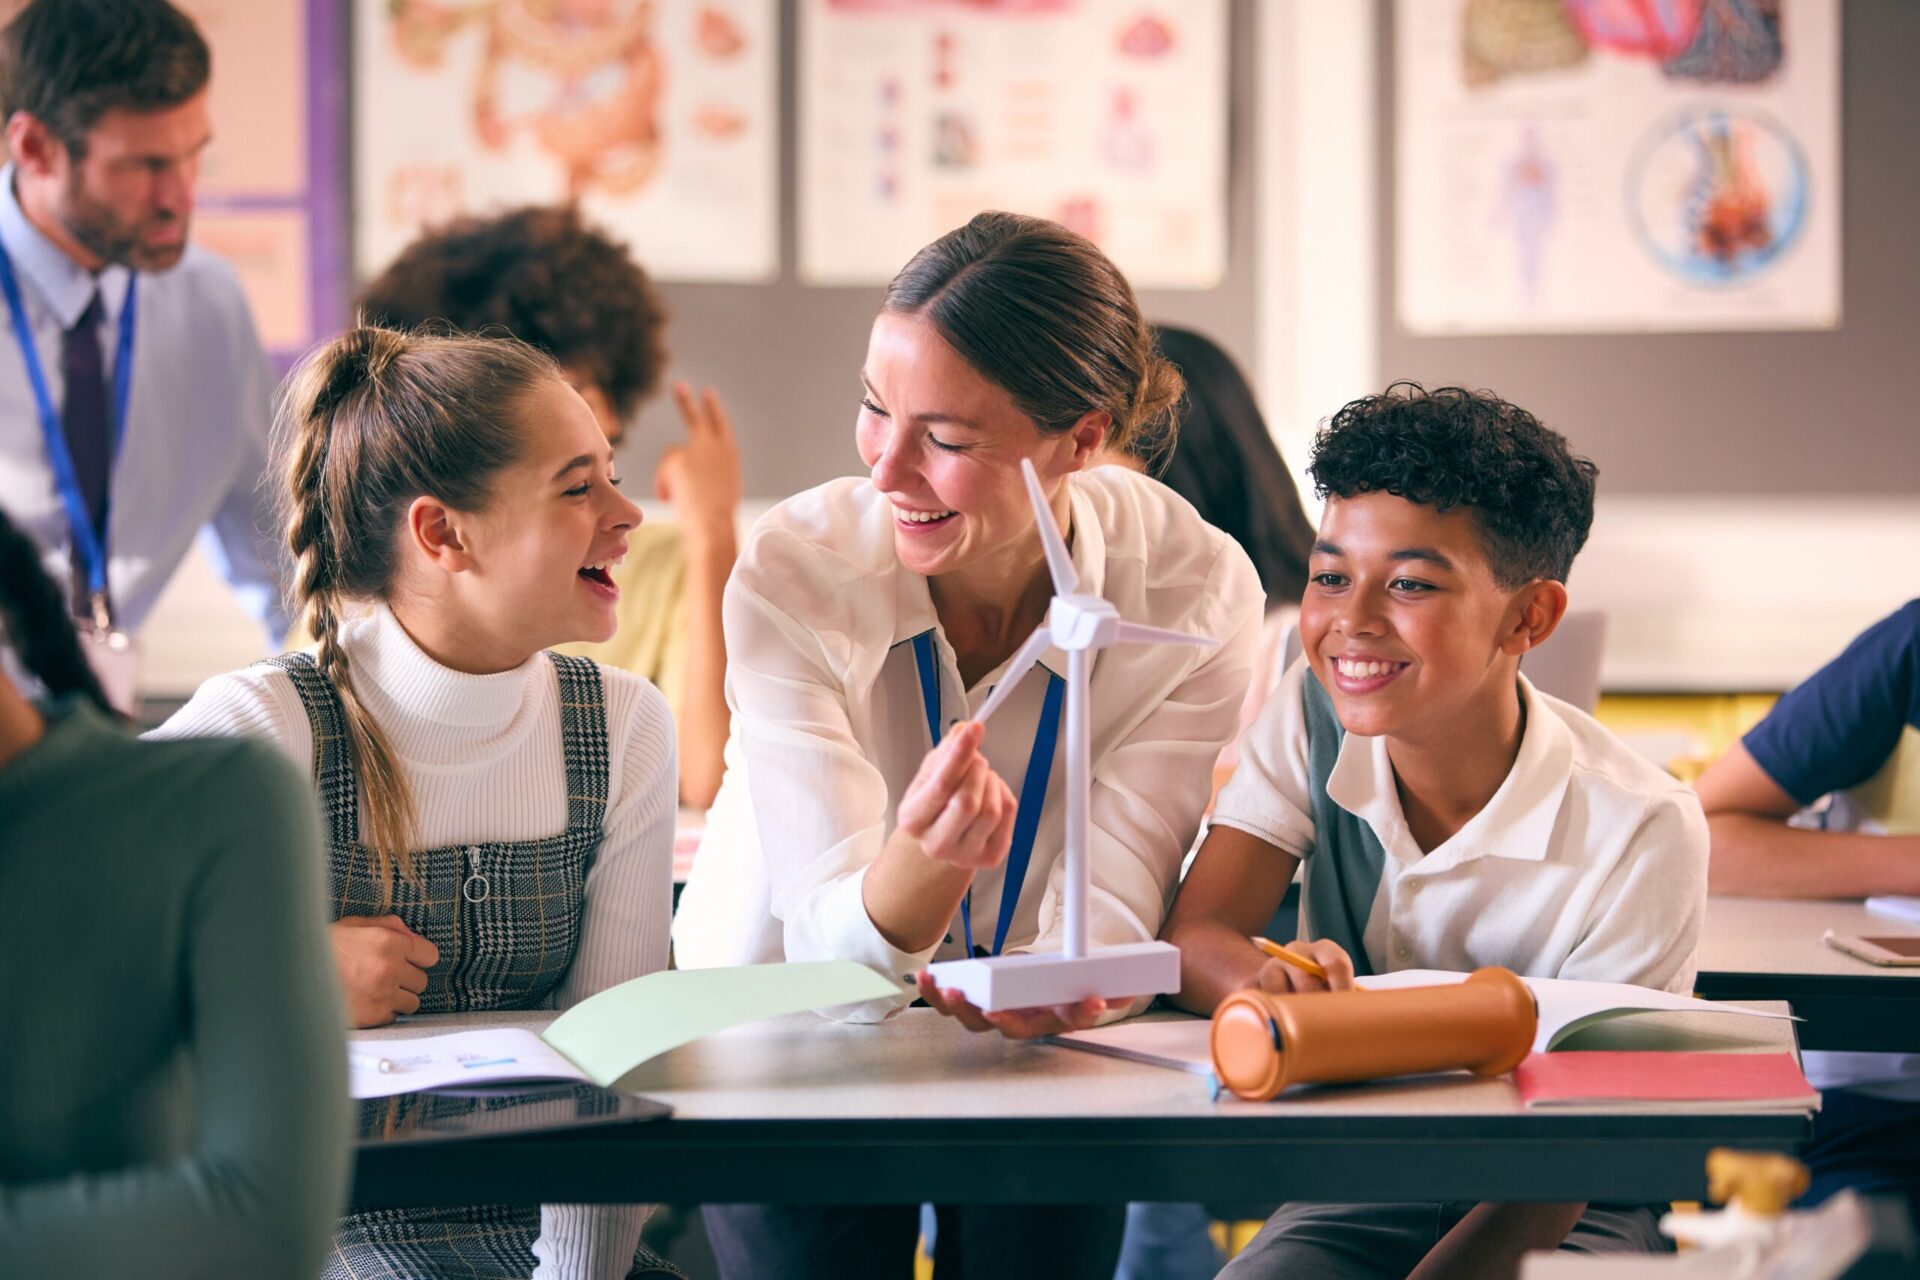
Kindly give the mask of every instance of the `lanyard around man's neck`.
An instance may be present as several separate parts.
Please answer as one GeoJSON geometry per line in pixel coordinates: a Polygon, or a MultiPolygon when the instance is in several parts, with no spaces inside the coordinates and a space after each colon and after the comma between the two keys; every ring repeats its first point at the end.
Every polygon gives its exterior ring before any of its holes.
{"type": "MultiPolygon", "coordinates": [[[[104,630],[108,620],[107,555],[105,530],[96,530],[77,476],[59,409],[52,400],[11,256],[0,240],[0,292],[4,292],[16,343],[21,353],[35,401],[46,451],[71,529],[72,545],[84,571],[96,626],[104,630]]],[[[135,277],[130,274],[126,296],[121,311],[114,369],[114,410],[108,476],[125,433],[132,372],[136,305],[135,277]]]]}

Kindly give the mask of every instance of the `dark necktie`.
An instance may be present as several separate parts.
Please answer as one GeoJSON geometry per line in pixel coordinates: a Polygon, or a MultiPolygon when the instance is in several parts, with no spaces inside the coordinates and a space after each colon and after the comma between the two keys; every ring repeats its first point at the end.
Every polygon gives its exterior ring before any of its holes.
{"type": "MultiPolygon", "coordinates": [[[[91,519],[96,542],[104,550],[111,454],[111,429],[99,329],[103,309],[97,289],[75,325],[63,333],[61,359],[64,388],[62,423],[77,483],[91,519]]],[[[90,616],[84,603],[88,597],[85,562],[76,550],[72,558],[76,607],[81,616],[90,616]]]]}

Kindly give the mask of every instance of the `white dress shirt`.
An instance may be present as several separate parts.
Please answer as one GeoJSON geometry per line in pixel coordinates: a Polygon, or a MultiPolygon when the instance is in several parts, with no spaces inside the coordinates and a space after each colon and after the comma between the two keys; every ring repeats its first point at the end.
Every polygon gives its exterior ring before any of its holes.
{"type": "MultiPolygon", "coordinates": [[[[140,273],[127,422],[115,425],[117,448],[108,487],[108,584],[117,626],[137,633],[200,530],[203,549],[277,647],[289,626],[274,572],[279,556],[269,485],[263,485],[274,378],[233,271],[223,260],[190,246],[179,264],[165,273],[140,273]]],[[[100,339],[109,388],[130,277],[125,267],[109,266],[96,278],[60,250],[26,218],[13,191],[13,166],[0,169],[0,239],[12,261],[53,406],[63,404],[62,335],[77,322],[97,286],[101,297],[100,339]]],[[[0,345],[0,509],[42,549],[46,572],[62,585],[70,580],[72,530],[47,457],[38,410],[10,317],[0,309],[8,336],[0,345]]]]}
{"type": "MultiPolygon", "coordinates": [[[[381,606],[341,628],[356,691],[386,735],[411,789],[417,820],[416,849],[488,841],[516,842],[550,836],[567,828],[568,811],[559,686],[552,664],[540,653],[510,671],[488,675],[463,674],[440,665],[419,648],[387,608],[381,606]]],[[[562,1009],[620,982],[666,968],[671,904],[671,855],[678,786],[674,732],[669,708],[657,688],[628,672],[602,667],[609,767],[603,838],[588,870],[578,949],[550,1004],[562,1009]]],[[[314,762],[310,721],[291,677],[276,667],[254,666],[213,678],[150,737],[255,736],[273,743],[310,776],[314,762]]],[[[646,1213],[641,1207],[545,1206],[537,1276],[626,1276],[646,1213]]],[[[361,831],[369,829],[362,795],[361,831]]]]}
{"type": "MultiPolygon", "coordinates": [[[[958,918],[948,939],[919,952],[903,952],[884,939],[865,912],[861,882],[894,825],[894,807],[931,746],[911,638],[931,631],[937,644],[942,723],[971,717],[1007,673],[1004,666],[964,688],[923,577],[902,568],[895,553],[892,507],[866,479],[843,479],[796,496],[762,518],[743,549],[725,596],[729,704],[734,709],[727,768],[673,926],[677,961],[685,967],[825,958],[853,959],[896,977],[965,952],[958,918]]],[[[1165,486],[1120,467],[1102,467],[1071,475],[1072,559],[1086,591],[1106,597],[1126,619],[1214,637],[1219,648],[1123,644],[1097,653],[1091,670],[1090,942],[1097,946],[1153,939],[1210,794],[1212,762],[1235,730],[1259,638],[1263,595],[1246,554],[1165,486]]],[[[1005,942],[1006,951],[1060,950],[1065,745],[1057,751],[1025,881],[1005,942]]],[[[988,724],[982,753],[1018,796],[1038,723],[1047,673],[1035,670],[988,724]]],[[[975,876],[971,907],[976,945],[990,947],[1004,887],[1001,868],[975,876]]],[[[897,999],[833,1011],[852,1020],[873,1021],[912,1001],[906,991],[897,999]]],[[[1040,665],[1064,675],[1065,654],[1049,648],[1040,665]]]]}
{"type": "MultiPolygon", "coordinates": [[[[1421,968],[1461,971],[1497,964],[1528,976],[1623,982],[1676,992],[1691,990],[1705,906],[1708,835],[1704,814],[1691,789],[1645,761],[1589,715],[1538,690],[1518,676],[1527,719],[1515,765],[1487,805],[1448,840],[1424,853],[1406,826],[1385,738],[1346,734],[1325,789],[1329,799],[1370,826],[1387,854],[1364,934],[1364,948],[1375,973],[1421,968]]],[[[1293,664],[1242,745],[1241,764],[1219,798],[1212,822],[1247,832],[1298,858],[1339,858],[1342,851],[1318,843],[1311,813],[1309,759],[1303,701],[1306,662],[1293,664]]],[[[1302,937],[1315,937],[1312,920],[1302,919],[1302,937]]]]}

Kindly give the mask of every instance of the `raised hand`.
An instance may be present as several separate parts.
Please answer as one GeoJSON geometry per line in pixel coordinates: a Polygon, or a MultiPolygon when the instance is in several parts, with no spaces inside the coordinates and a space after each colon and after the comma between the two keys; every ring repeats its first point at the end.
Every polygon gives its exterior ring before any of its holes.
{"type": "Polygon", "coordinates": [[[717,393],[709,386],[696,398],[691,387],[683,381],[674,383],[672,394],[687,431],[686,440],[667,449],[657,466],[654,479],[656,498],[671,505],[676,519],[689,539],[722,535],[731,543],[737,510],[742,498],[740,456],[731,421],[717,393]]]}

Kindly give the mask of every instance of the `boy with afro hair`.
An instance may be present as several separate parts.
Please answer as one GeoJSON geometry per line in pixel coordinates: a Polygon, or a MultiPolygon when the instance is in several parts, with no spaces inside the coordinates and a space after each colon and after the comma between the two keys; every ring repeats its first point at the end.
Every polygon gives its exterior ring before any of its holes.
{"type": "MultiPolygon", "coordinates": [[[[1181,1006],[1206,1015],[1231,991],[1252,985],[1276,992],[1350,988],[1354,974],[1502,965],[1522,975],[1633,983],[1670,991],[1689,990],[1704,911],[1707,825],[1692,791],[1643,760],[1584,712],[1536,690],[1519,670],[1521,656],[1550,637],[1567,608],[1566,577],[1591,525],[1596,468],[1527,412],[1487,393],[1402,383],[1344,406],[1316,438],[1310,472],[1326,506],[1309,565],[1300,623],[1303,651],[1242,741],[1242,756],[1162,933],[1182,949],[1181,1006]],[[1299,949],[1326,968],[1325,982],[1265,956],[1253,946],[1304,861],[1299,949]]],[[[1569,1204],[1299,1204],[1284,1204],[1222,1277],[1512,1275],[1523,1251],[1561,1246],[1589,1251],[1662,1248],[1649,1207],[1569,1204]]]]}

